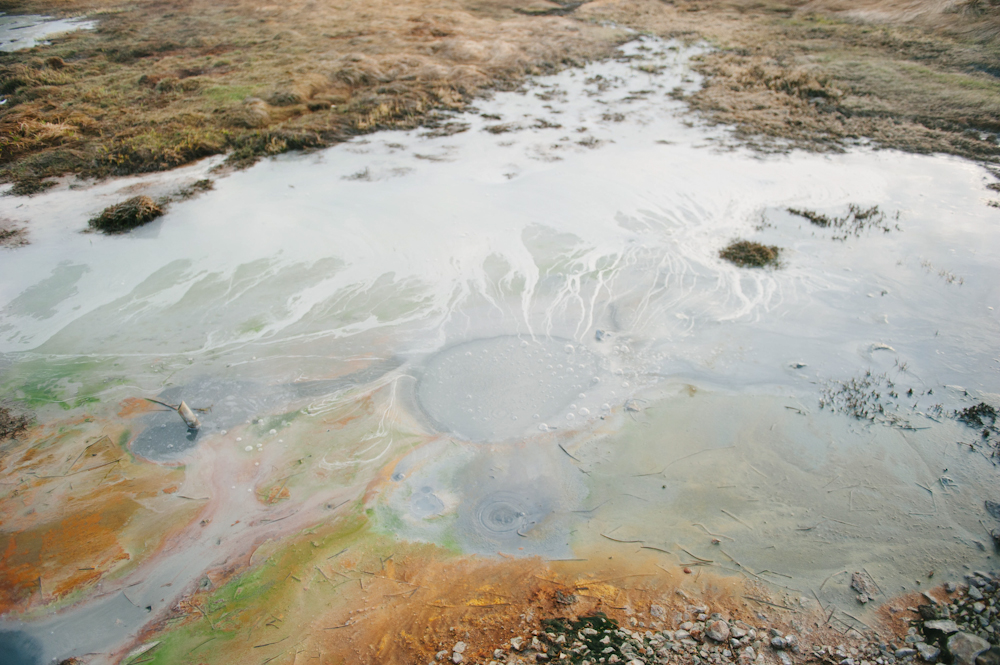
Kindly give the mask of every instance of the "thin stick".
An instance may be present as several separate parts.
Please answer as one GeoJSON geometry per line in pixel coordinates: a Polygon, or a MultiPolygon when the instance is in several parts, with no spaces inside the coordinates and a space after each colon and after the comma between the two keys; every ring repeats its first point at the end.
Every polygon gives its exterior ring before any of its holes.
{"type": "Polygon", "coordinates": [[[600,535],[607,539],[620,543],[642,543],[642,540],[627,540],[617,539],[602,533],[600,535]]]}
{"type": "Polygon", "coordinates": [[[821,585],[819,590],[822,591],[825,585],[832,577],[845,573],[849,572],[845,570],[837,573],[834,573],[830,575],[825,579],[821,585]]]}
{"type": "Polygon", "coordinates": [[[697,556],[682,547],[679,547],[682,551],[686,553],[690,556],[699,561],[705,563],[714,563],[714,561],[697,556]]]}
{"type": "Polygon", "coordinates": [[[266,644],[256,645],[252,648],[260,648],[274,645],[284,641],[288,639],[288,636],[285,637],[275,642],[268,643],[266,644]]]}
{"type": "Polygon", "coordinates": [[[658,547],[652,546],[643,545],[639,548],[642,549],[649,549],[658,551],[669,554],[672,554],[672,552],[658,547]]]}
{"type": "Polygon", "coordinates": [[[731,541],[735,541],[735,539],[721,534],[715,534],[708,530],[703,524],[699,523],[692,523],[693,526],[697,526],[702,528],[708,535],[718,538],[724,538],[731,541]]]}
{"type": "Polygon", "coordinates": [[[334,630],[344,628],[349,626],[353,624],[349,621],[345,623],[345,624],[337,626],[329,627],[324,628],[324,630],[334,630]]]}
{"type": "Polygon", "coordinates": [[[867,570],[866,568],[862,567],[862,569],[873,583],[874,583],[880,594],[885,595],[883,591],[880,586],[871,574],[867,570]]]}
{"type": "Polygon", "coordinates": [[[791,611],[797,611],[792,608],[788,607],[784,605],[774,603],[750,596],[744,596],[746,599],[774,607],[783,609],[791,611]]]}
{"type": "Polygon", "coordinates": [[[582,461],[578,458],[571,454],[562,444],[563,443],[558,443],[558,447],[568,456],[572,459],[578,462],[582,463],[582,461]]]}
{"type": "Polygon", "coordinates": [[[217,637],[210,637],[210,638],[199,644],[195,647],[190,650],[187,655],[189,655],[212,640],[217,639],[217,637]]]}
{"type": "Polygon", "coordinates": [[[752,530],[754,528],[742,520],[731,513],[730,513],[724,509],[720,509],[722,513],[723,513],[732,518],[743,525],[752,530]]]}

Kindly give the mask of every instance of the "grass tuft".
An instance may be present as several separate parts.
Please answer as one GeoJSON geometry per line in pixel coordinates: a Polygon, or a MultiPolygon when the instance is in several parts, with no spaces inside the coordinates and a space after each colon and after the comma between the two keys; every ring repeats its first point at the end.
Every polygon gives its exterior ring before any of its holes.
{"type": "Polygon", "coordinates": [[[164,214],[164,210],[148,196],[136,196],[121,203],[110,206],[89,221],[89,226],[93,229],[109,234],[124,233],[132,229],[147,223],[164,214]]]}
{"type": "Polygon", "coordinates": [[[756,242],[744,240],[737,240],[718,252],[721,258],[740,267],[754,267],[779,266],[778,259],[781,250],[776,246],[767,246],[756,242]]]}

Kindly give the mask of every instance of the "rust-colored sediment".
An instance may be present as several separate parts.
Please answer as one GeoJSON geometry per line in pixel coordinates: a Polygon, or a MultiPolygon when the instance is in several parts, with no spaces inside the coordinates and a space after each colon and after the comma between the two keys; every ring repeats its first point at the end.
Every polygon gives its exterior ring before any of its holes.
{"type": "Polygon", "coordinates": [[[179,487],[184,474],[182,470],[135,462],[115,441],[121,432],[102,434],[93,418],[76,418],[33,427],[21,440],[5,442],[0,457],[0,613],[30,611],[93,586],[98,580],[158,551],[167,538],[192,518],[197,507],[171,496],[179,487]]]}

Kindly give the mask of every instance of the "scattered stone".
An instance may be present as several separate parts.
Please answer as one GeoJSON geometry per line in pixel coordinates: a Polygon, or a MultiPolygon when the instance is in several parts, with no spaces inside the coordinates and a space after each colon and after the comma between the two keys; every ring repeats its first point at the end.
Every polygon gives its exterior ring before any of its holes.
{"type": "Polygon", "coordinates": [[[442,650],[438,652],[437,652],[435,656],[436,661],[441,661],[445,660],[448,656],[448,652],[446,650],[442,650]]]}
{"type": "Polygon", "coordinates": [[[923,660],[929,663],[936,663],[940,656],[941,651],[939,648],[920,642],[915,645],[920,656],[923,660]]]}
{"type": "Polygon", "coordinates": [[[976,656],[990,648],[990,644],[985,640],[969,633],[959,632],[948,639],[947,648],[953,659],[954,665],[975,665],[976,656]]]}
{"type": "Polygon", "coordinates": [[[925,621],[923,625],[925,631],[938,631],[943,633],[946,635],[950,635],[959,631],[959,628],[955,621],[946,619],[942,619],[940,620],[935,620],[925,621]]]}
{"type": "Polygon", "coordinates": [[[977,586],[970,585],[968,592],[968,596],[973,599],[977,601],[983,600],[984,596],[977,586]]]}
{"type": "Polygon", "coordinates": [[[524,637],[515,637],[510,640],[510,645],[514,650],[519,651],[523,648],[524,642],[524,637]]]}
{"type": "Polygon", "coordinates": [[[710,623],[705,633],[708,638],[718,643],[726,642],[729,638],[731,633],[729,625],[725,621],[717,620],[710,623]]]}
{"type": "Polygon", "coordinates": [[[917,654],[917,650],[910,648],[903,648],[895,650],[894,654],[895,658],[900,659],[911,657],[917,654]]]}
{"type": "Polygon", "coordinates": [[[656,619],[662,620],[666,618],[666,613],[665,609],[661,606],[653,603],[650,607],[650,614],[656,619]]]}
{"type": "Polygon", "coordinates": [[[464,658],[462,654],[455,652],[457,653],[453,653],[451,657],[451,661],[457,665],[458,664],[463,662],[464,658]]]}
{"type": "Polygon", "coordinates": [[[778,650],[784,650],[787,646],[786,640],[783,637],[777,636],[771,638],[770,644],[773,649],[778,650]]]}
{"type": "Polygon", "coordinates": [[[460,641],[455,644],[452,651],[456,653],[463,654],[468,646],[465,643],[460,641]]]}
{"type": "Polygon", "coordinates": [[[860,572],[853,572],[851,580],[851,588],[858,592],[858,599],[863,605],[874,598],[877,592],[874,583],[867,574],[860,572]]]}

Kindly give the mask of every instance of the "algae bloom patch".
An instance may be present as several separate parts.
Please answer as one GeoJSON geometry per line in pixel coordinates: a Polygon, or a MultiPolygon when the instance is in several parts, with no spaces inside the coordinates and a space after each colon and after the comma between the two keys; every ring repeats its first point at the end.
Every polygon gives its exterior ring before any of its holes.
{"type": "Polygon", "coordinates": [[[780,249],[776,246],[767,246],[753,241],[739,240],[732,243],[720,251],[721,258],[741,267],[764,267],[770,265],[777,266],[780,249]]]}
{"type": "Polygon", "coordinates": [[[110,206],[89,221],[89,226],[93,229],[112,234],[123,233],[147,223],[164,214],[164,210],[154,200],[147,196],[136,196],[121,203],[110,206]]]}

